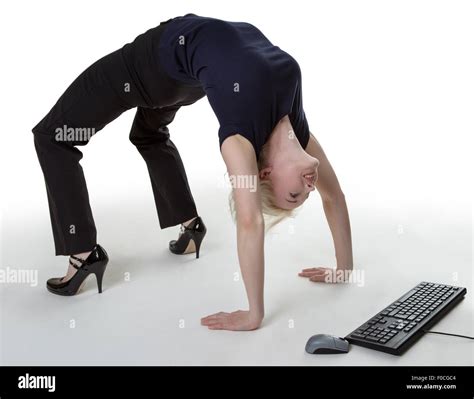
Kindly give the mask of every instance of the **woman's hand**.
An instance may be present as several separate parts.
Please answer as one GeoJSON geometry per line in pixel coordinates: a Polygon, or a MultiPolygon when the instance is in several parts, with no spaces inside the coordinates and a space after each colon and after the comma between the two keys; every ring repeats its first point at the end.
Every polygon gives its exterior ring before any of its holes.
{"type": "Polygon", "coordinates": [[[207,316],[201,319],[201,324],[212,330],[248,331],[257,329],[260,327],[263,317],[255,317],[248,311],[239,310],[231,313],[221,312],[207,316]]]}
{"type": "Polygon", "coordinates": [[[313,282],[336,283],[340,283],[347,282],[350,276],[351,270],[336,269],[332,268],[322,267],[317,267],[313,268],[308,268],[304,269],[298,274],[299,276],[309,278],[309,280],[313,282]]]}

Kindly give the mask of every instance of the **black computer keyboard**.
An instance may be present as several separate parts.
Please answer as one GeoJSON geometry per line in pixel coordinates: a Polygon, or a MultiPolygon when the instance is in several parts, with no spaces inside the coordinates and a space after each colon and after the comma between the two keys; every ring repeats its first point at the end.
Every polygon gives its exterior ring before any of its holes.
{"type": "Polygon", "coordinates": [[[467,292],[466,288],[451,286],[447,285],[422,282],[351,333],[344,337],[349,343],[396,355],[400,355],[405,351],[431,327],[464,298],[467,292]]]}

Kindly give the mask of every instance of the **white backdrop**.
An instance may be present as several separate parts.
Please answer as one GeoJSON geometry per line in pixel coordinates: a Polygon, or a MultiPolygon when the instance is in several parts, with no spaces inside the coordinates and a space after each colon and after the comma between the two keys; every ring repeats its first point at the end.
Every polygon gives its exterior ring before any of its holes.
{"type": "MultiPolygon", "coordinates": [[[[472,50],[472,3],[459,1],[396,1],[271,2],[240,1],[236,6],[205,0],[198,2],[117,1],[111,2],[18,1],[2,8],[2,88],[1,103],[4,144],[1,148],[4,210],[24,212],[39,206],[44,209],[46,198],[41,174],[32,143],[31,128],[47,113],[59,96],[78,74],[95,60],[132,40],[139,34],[163,20],[189,12],[231,20],[248,21],[260,27],[270,40],[294,56],[302,68],[304,84],[304,103],[311,130],[321,142],[334,166],[346,195],[369,206],[390,207],[416,203],[452,217],[467,217],[470,212],[470,181],[473,123],[474,56],[472,50]]],[[[124,196],[149,187],[141,159],[127,138],[133,115],[133,109],[104,129],[84,151],[86,155],[83,162],[93,201],[108,200],[110,194],[124,196]]],[[[171,131],[186,164],[191,182],[198,184],[199,179],[211,182],[225,170],[218,149],[216,120],[205,98],[196,104],[180,110],[171,131]]]]}
{"type": "MultiPolygon", "coordinates": [[[[388,207],[414,202],[444,213],[469,215],[473,124],[474,57],[473,52],[472,2],[465,1],[333,1],[329,2],[285,1],[264,2],[242,1],[232,6],[204,0],[199,2],[119,1],[109,2],[87,1],[19,1],[2,7],[2,92],[1,101],[3,134],[2,159],[3,187],[16,188],[4,190],[2,198],[7,208],[26,210],[45,203],[42,177],[32,143],[31,129],[50,109],[59,96],[79,73],[98,58],[120,47],[160,21],[189,12],[223,19],[248,21],[258,26],[271,41],[294,56],[302,68],[304,84],[304,103],[311,130],[320,140],[335,168],[347,196],[367,204],[388,207]]],[[[94,202],[115,194],[130,195],[129,187],[140,190],[148,184],[142,161],[127,138],[134,111],[129,111],[102,131],[84,151],[86,156],[83,161],[94,202]],[[112,134],[114,141],[113,149],[109,144],[112,134]],[[99,188],[107,180],[106,190],[99,188]]],[[[217,144],[217,122],[205,98],[196,105],[181,109],[171,130],[187,166],[191,181],[215,179],[214,171],[224,171],[217,144]]]]}
{"type": "MultiPolygon", "coordinates": [[[[75,77],[97,59],[131,41],[146,30],[169,18],[190,13],[255,24],[274,43],[295,57],[302,68],[304,106],[311,130],[321,143],[334,167],[346,196],[352,217],[355,260],[356,265],[377,242],[377,223],[364,225],[367,216],[387,221],[394,236],[408,226],[415,234],[428,225],[434,238],[424,249],[443,252],[446,259],[451,256],[452,238],[461,250],[456,252],[467,265],[472,264],[472,172],[474,88],[474,7],[471,1],[402,0],[396,1],[242,1],[237,2],[201,1],[20,1],[1,4],[1,138],[2,266],[22,266],[18,258],[25,248],[32,258],[37,254],[53,257],[54,251],[43,178],[34,149],[31,128],[44,116],[75,77]],[[35,244],[41,236],[41,247],[35,244]]],[[[125,248],[132,248],[134,240],[147,240],[151,233],[133,228],[157,224],[149,178],[143,161],[128,139],[134,110],[124,114],[95,136],[89,145],[81,148],[85,155],[82,162],[99,231],[99,242],[112,242],[112,236],[125,248]],[[139,213],[131,205],[142,207],[139,213]]],[[[232,233],[226,203],[227,189],[222,188],[225,166],[219,153],[216,119],[205,97],[196,104],[181,109],[170,127],[171,135],[183,158],[198,207],[212,226],[224,225],[232,233]]],[[[319,257],[313,262],[333,263],[331,241],[317,193],[300,212],[308,217],[300,219],[301,232],[317,224],[325,233],[320,236],[319,257]]],[[[446,264],[450,272],[461,271],[464,285],[472,284],[472,268],[446,264]]]]}

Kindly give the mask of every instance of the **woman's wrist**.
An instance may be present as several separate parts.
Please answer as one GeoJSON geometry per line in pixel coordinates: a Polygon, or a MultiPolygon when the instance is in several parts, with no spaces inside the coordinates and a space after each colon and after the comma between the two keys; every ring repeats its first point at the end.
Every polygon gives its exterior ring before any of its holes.
{"type": "Polygon", "coordinates": [[[343,258],[341,257],[338,259],[336,255],[336,261],[337,265],[336,270],[349,270],[349,271],[353,270],[353,261],[352,256],[347,256],[343,258]]]}
{"type": "Polygon", "coordinates": [[[337,271],[341,270],[342,271],[351,271],[353,270],[353,266],[351,265],[338,265],[336,268],[337,271]]]}
{"type": "Polygon", "coordinates": [[[263,309],[259,309],[255,310],[256,309],[250,309],[249,312],[249,317],[251,322],[256,323],[261,323],[264,317],[264,311],[263,309]]]}

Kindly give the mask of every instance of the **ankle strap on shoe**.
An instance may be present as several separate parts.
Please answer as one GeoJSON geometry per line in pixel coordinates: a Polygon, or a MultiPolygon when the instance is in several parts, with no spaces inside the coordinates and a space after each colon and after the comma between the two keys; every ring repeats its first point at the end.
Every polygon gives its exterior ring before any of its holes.
{"type": "Polygon", "coordinates": [[[80,258],[73,255],[69,255],[71,256],[69,257],[79,262],[80,264],[80,266],[77,265],[70,261],[72,260],[70,258],[69,260],[69,264],[77,270],[83,269],[82,268],[83,264],[84,266],[85,260],[80,258]]]}
{"type": "Polygon", "coordinates": [[[194,230],[200,226],[201,222],[201,218],[198,216],[191,222],[190,222],[188,226],[186,226],[182,225],[182,226],[184,229],[185,230],[194,230]]]}
{"type": "Polygon", "coordinates": [[[70,255],[70,259],[71,258],[81,263],[81,264],[85,263],[85,260],[81,258],[77,257],[74,255],[70,255]]]}

